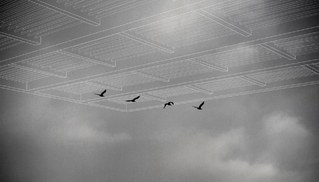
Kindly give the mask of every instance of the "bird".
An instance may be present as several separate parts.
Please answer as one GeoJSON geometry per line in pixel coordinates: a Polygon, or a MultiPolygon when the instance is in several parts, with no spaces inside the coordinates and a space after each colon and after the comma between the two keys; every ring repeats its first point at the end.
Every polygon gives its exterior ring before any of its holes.
{"type": "Polygon", "coordinates": [[[104,91],[99,94],[95,93],[95,95],[97,95],[101,97],[106,97],[103,95],[107,92],[106,88],[104,91]]]}
{"type": "Polygon", "coordinates": [[[140,98],[140,95],[132,99],[128,100],[125,101],[127,102],[136,102],[136,100],[140,98]]]}
{"type": "Polygon", "coordinates": [[[195,108],[199,110],[202,110],[202,106],[204,105],[205,101],[204,101],[198,106],[192,106],[195,108]]]}
{"type": "Polygon", "coordinates": [[[166,106],[170,106],[174,105],[174,102],[170,101],[166,103],[165,103],[163,108],[164,110],[166,106]]]}

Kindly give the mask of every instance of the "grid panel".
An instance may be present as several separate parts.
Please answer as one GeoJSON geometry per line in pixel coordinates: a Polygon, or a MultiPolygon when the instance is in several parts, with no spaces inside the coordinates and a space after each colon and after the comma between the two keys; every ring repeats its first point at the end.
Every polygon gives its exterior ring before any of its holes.
{"type": "Polygon", "coordinates": [[[239,88],[243,87],[252,86],[253,84],[247,81],[242,79],[239,77],[232,77],[234,78],[230,78],[224,79],[216,80],[204,83],[196,84],[197,87],[202,88],[206,90],[212,91],[212,92],[224,90],[231,89],[239,88]]]}
{"type": "Polygon", "coordinates": [[[291,67],[277,70],[273,70],[264,72],[247,75],[247,76],[260,81],[262,82],[269,83],[282,81],[294,79],[311,76],[315,74],[311,71],[305,68],[300,66],[295,66],[297,67],[291,67]]]}
{"type": "Polygon", "coordinates": [[[176,87],[164,89],[158,90],[147,92],[147,94],[153,95],[161,98],[165,98],[184,95],[190,94],[197,93],[199,92],[192,89],[182,86],[179,87],[176,87]]]}
{"type": "Polygon", "coordinates": [[[148,74],[158,76],[163,78],[172,79],[190,76],[211,72],[212,72],[212,69],[190,60],[181,60],[183,61],[179,61],[171,63],[150,67],[142,69],[140,71],[148,74]]]}
{"type": "Polygon", "coordinates": [[[200,15],[193,12],[173,17],[167,18],[163,20],[141,27],[132,31],[136,32],[135,33],[157,42],[159,42],[170,47],[177,48],[216,38],[223,37],[236,34],[235,33],[212,21],[200,15]]]}
{"type": "Polygon", "coordinates": [[[103,86],[95,85],[97,84],[92,84],[88,82],[80,82],[82,83],[71,84],[73,85],[68,85],[60,87],[54,88],[54,90],[65,92],[73,94],[80,95],[82,94],[95,92],[98,93],[104,90],[105,88],[103,86]]]}
{"type": "Polygon", "coordinates": [[[222,67],[230,67],[228,68],[243,66],[256,63],[280,59],[281,57],[262,47],[258,46],[253,46],[249,47],[245,47],[241,48],[241,47],[231,51],[223,52],[212,54],[206,55],[199,57],[198,58],[208,63],[210,63],[218,65],[222,67]]]}
{"type": "Polygon", "coordinates": [[[25,70],[23,69],[17,68],[10,66],[5,66],[0,68],[0,76],[1,78],[13,81],[24,83],[48,77],[47,75],[42,74],[30,71],[25,70]]]}
{"type": "Polygon", "coordinates": [[[282,0],[278,1],[250,0],[233,0],[231,1],[227,1],[218,5],[208,8],[207,7],[207,11],[217,14],[222,17],[227,17],[232,20],[241,24],[251,29],[251,30],[255,30],[269,26],[274,26],[280,24],[297,20],[317,15],[319,14],[319,2],[316,0],[282,0]]]}
{"type": "Polygon", "coordinates": [[[20,42],[0,35],[0,52],[16,46],[23,44],[23,43],[20,42]]]}
{"type": "Polygon", "coordinates": [[[46,8],[44,8],[28,1],[13,0],[9,3],[1,4],[0,16],[2,20],[2,26],[9,27],[7,28],[12,29],[16,32],[22,34],[26,34],[31,37],[36,36],[34,37],[46,36],[65,29],[79,25],[81,22],[69,17],[46,8]]]}
{"type": "Polygon", "coordinates": [[[110,61],[108,60],[119,61],[129,59],[158,52],[157,49],[155,49],[140,43],[127,38],[120,35],[112,35],[114,36],[107,37],[99,40],[76,46],[72,48],[72,51],[74,51],[97,58],[101,60],[110,61]]]}
{"type": "Polygon", "coordinates": [[[96,0],[90,0],[86,1],[80,0],[71,0],[73,1],[67,0],[61,0],[58,2],[66,4],[64,5],[67,6],[72,6],[76,9],[78,9],[82,12],[88,12],[89,16],[94,16],[98,18],[100,18],[124,11],[141,5],[152,0],[110,0],[106,1],[96,0]]]}
{"type": "Polygon", "coordinates": [[[92,81],[98,83],[116,87],[120,88],[138,85],[147,83],[152,82],[156,81],[155,80],[149,77],[144,76],[140,74],[132,72],[128,72],[124,73],[121,73],[119,74],[102,77],[91,80],[92,81]]]}
{"type": "Polygon", "coordinates": [[[277,46],[282,48],[295,55],[300,55],[307,54],[319,51],[319,32],[315,32],[315,33],[301,35],[299,36],[292,37],[285,39],[274,41],[274,42],[277,46]]]}
{"type": "Polygon", "coordinates": [[[73,57],[57,52],[47,54],[43,55],[34,57],[30,59],[23,61],[23,62],[39,68],[46,68],[57,71],[66,72],[74,71],[80,69],[88,67],[95,65],[83,59],[73,57]]]}

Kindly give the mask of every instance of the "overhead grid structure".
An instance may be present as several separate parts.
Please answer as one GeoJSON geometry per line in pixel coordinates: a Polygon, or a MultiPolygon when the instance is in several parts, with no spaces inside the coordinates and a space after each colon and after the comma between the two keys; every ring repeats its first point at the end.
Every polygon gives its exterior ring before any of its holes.
{"type": "Polygon", "coordinates": [[[101,108],[110,109],[117,111],[130,112],[162,107],[165,102],[172,101],[177,105],[207,100],[224,98],[319,84],[319,21],[319,2],[315,0],[286,0],[278,1],[256,0],[175,0],[153,1],[145,0],[92,0],[88,1],[76,0],[5,0],[0,2],[0,88],[30,94],[101,108]],[[102,98],[96,95],[107,90],[102,98]],[[135,102],[126,102],[138,96],[135,102]]]}

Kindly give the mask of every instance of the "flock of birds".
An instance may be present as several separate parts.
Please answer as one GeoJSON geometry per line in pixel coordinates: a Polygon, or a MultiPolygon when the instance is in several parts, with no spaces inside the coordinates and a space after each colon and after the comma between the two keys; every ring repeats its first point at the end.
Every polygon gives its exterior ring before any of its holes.
{"type": "MultiPolygon", "coordinates": [[[[95,95],[97,95],[101,97],[105,97],[105,93],[108,91],[106,89],[100,93],[95,93],[95,95]]],[[[170,101],[168,102],[166,102],[163,107],[164,110],[167,106],[173,106],[174,104],[174,102],[170,101]]],[[[140,98],[140,95],[132,99],[126,100],[126,102],[131,102],[133,103],[140,98]]],[[[204,101],[198,106],[192,106],[198,110],[202,110],[203,104],[204,106],[205,101],[204,101]]]]}

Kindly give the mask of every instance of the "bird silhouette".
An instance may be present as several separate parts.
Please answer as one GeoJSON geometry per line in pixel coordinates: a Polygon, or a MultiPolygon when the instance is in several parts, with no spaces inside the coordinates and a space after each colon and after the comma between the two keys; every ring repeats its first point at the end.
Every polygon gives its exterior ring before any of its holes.
{"type": "Polygon", "coordinates": [[[166,106],[170,106],[174,105],[174,102],[170,101],[166,103],[165,103],[163,108],[164,110],[166,106]]]}
{"type": "Polygon", "coordinates": [[[202,106],[204,105],[205,101],[204,101],[198,106],[192,106],[195,108],[199,110],[202,110],[202,106]]]}
{"type": "Polygon", "coordinates": [[[107,92],[106,88],[105,90],[100,93],[100,94],[95,93],[95,95],[97,95],[101,97],[106,97],[103,95],[107,92]]]}
{"type": "Polygon", "coordinates": [[[132,99],[128,100],[125,101],[127,102],[136,102],[136,100],[140,98],[140,95],[132,99]]]}

